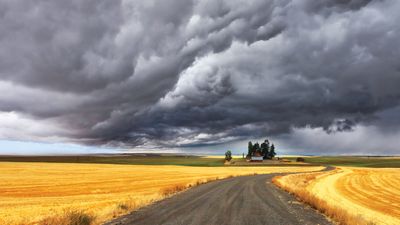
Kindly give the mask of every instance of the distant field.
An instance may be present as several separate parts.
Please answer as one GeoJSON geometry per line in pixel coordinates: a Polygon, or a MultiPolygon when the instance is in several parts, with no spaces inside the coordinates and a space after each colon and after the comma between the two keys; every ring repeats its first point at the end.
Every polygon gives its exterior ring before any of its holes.
{"type": "Polygon", "coordinates": [[[320,210],[336,220],[344,224],[380,224],[395,225],[400,224],[400,169],[390,168],[367,168],[341,167],[333,171],[309,174],[295,174],[276,178],[274,181],[277,185],[292,193],[296,194],[299,198],[320,210]]]}
{"type": "Polygon", "coordinates": [[[69,211],[78,212],[82,211],[89,216],[95,216],[95,225],[107,220],[166,197],[170,194],[198,184],[212,180],[224,178],[231,176],[247,175],[257,173],[261,174],[283,172],[299,172],[319,170],[323,167],[197,167],[162,165],[124,165],[72,163],[39,163],[17,162],[0,162],[0,224],[62,224],[59,219],[69,215],[69,211]]]}
{"type": "Polygon", "coordinates": [[[315,166],[321,166],[318,164],[313,164],[301,162],[297,162],[296,163],[295,158],[292,157],[292,160],[284,160],[286,161],[279,160],[278,161],[276,157],[274,160],[263,160],[263,162],[248,162],[247,160],[240,157],[238,158],[234,158],[229,165],[230,166],[308,166],[306,167],[315,166]]]}
{"type": "MultiPolygon", "coordinates": [[[[224,161],[224,156],[204,156],[182,155],[173,155],[151,154],[135,154],[127,155],[118,154],[114,155],[102,155],[80,156],[0,156],[0,162],[40,162],[63,163],[85,163],[108,164],[146,165],[167,165],[190,166],[212,167],[225,166],[224,161]]],[[[281,162],[269,160],[264,160],[264,163],[249,163],[240,156],[234,156],[232,162],[234,163],[228,166],[312,166],[315,164],[295,163],[293,156],[291,162],[281,162]]]]}
{"type": "MultiPolygon", "coordinates": [[[[341,166],[363,167],[382,168],[400,168],[400,157],[390,157],[356,156],[313,156],[311,157],[304,157],[306,163],[326,165],[341,166]]],[[[284,157],[291,160],[295,160],[295,157],[284,157]]]]}
{"type": "Polygon", "coordinates": [[[102,155],[80,156],[0,156],[0,162],[44,162],[67,163],[80,163],[113,164],[143,165],[169,165],[192,166],[224,166],[224,157],[209,157],[177,155],[146,154],[135,154],[129,155],[117,154],[115,155],[102,155]]]}

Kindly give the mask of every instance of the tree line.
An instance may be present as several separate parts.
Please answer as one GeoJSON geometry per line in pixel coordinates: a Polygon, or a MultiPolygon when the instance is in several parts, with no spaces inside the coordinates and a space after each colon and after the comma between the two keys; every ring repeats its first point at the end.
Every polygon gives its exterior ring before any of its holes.
{"type": "Polygon", "coordinates": [[[275,147],[273,143],[270,144],[269,140],[267,138],[261,145],[257,142],[254,144],[253,145],[251,141],[249,141],[248,146],[248,153],[246,157],[249,158],[252,156],[256,155],[257,153],[262,156],[263,156],[263,159],[271,159],[276,156],[275,147]]]}
{"type": "MultiPolygon", "coordinates": [[[[275,147],[273,143],[270,144],[269,140],[267,138],[261,145],[257,142],[253,145],[251,141],[249,141],[248,146],[248,152],[246,158],[251,158],[251,156],[253,156],[257,154],[263,157],[263,159],[271,159],[276,156],[275,147]]],[[[225,160],[230,161],[231,161],[232,157],[232,152],[229,150],[225,152],[225,160]]],[[[244,154],[243,152],[243,156],[244,158],[244,154]]]]}

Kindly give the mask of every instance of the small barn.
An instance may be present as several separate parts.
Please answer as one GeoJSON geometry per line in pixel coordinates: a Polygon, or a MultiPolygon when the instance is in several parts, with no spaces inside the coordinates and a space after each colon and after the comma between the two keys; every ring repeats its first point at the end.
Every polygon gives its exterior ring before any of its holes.
{"type": "Polygon", "coordinates": [[[263,157],[260,152],[256,152],[251,156],[251,160],[249,161],[254,162],[261,162],[263,161],[263,157]]]}

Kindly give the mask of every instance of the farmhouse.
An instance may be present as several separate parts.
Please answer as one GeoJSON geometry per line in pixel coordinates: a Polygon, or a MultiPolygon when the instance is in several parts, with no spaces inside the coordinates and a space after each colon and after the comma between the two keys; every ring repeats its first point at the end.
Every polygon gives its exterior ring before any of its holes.
{"type": "Polygon", "coordinates": [[[259,143],[255,143],[254,146],[251,141],[248,144],[248,153],[246,157],[247,161],[250,162],[261,162],[265,159],[267,159],[272,160],[275,156],[276,155],[275,150],[275,146],[266,139],[261,145],[259,143]]]}
{"type": "Polygon", "coordinates": [[[260,152],[256,151],[258,152],[256,152],[251,156],[251,160],[249,161],[254,162],[261,162],[263,161],[263,157],[260,152]]]}

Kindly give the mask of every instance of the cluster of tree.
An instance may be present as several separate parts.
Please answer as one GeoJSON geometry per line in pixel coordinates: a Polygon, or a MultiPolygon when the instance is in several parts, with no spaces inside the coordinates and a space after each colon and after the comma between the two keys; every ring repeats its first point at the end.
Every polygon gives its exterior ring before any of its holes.
{"type": "Polygon", "coordinates": [[[248,158],[258,153],[259,155],[263,156],[263,159],[271,159],[276,155],[275,148],[274,144],[269,145],[271,144],[267,138],[261,145],[257,142],[253,145],[251,141],[248,144],[248,152],[247,156],[248,158]]]}

